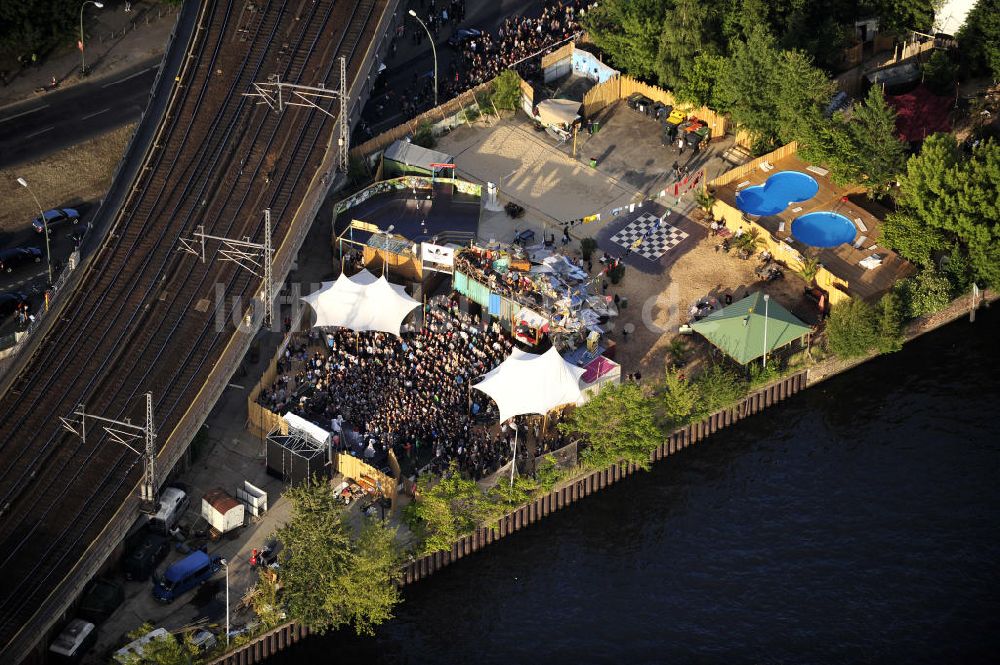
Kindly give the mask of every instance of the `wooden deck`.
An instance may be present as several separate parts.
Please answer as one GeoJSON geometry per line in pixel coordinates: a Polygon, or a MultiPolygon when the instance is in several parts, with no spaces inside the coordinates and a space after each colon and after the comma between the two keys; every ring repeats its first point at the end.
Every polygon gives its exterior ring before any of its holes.
{"type": "Polygon", "coordinates": [[[774,168],[767,172],[758,168],[746,176],[716,187],[715,197],[738,211],[735,193],[748,187],[762,185],[770,176],[782,171],[797,171],[810,175],[820,185],[817,194],[807,201],[793,204],[777,215],[760,217],[743,216],[766,230],[774,240],[783,241],[804,256],[817,258],[830,272],[848,283],[847,292],[852,296],[870,300],[889,290],[896,281],[915,272],[915,268],[891,250],[877,244],[880,233],[881,219],[887,211],[867,198],[863,189],[837,186],[828,176],[808,170],[811,165],[794,154],[772,162],[774,168]],[[790,233],[792,221],[805,214],[821,211],[837,212],[856,222],[855,242],[861,236],[867,237],[858,250],[848,243],[832,248],[815,248],[798,241],[790,233]],[[858,263],[874,254],[882,258],[882,264],[871,271],[858,263]],[[856,220],[860,220],[866,230],[862,232],[856,220]]]}

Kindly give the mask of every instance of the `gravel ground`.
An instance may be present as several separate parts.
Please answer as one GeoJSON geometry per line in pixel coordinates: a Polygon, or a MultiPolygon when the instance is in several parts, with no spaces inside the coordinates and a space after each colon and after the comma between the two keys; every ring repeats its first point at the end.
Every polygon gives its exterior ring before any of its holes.
{"type": "Polygon", "coordinates": [[[38,214],[37,206],[29,193],[17,183],[17,177],[23,177],[28,181],[43,207],[71,207],[101,199],[109,188],[115,168],[124,154],[135,125],[129,124],[118,129],[39,160],[0,170],[0,199],[4,204],[0,209],[0,231],[12,231],[25,226],[38,214]]]}

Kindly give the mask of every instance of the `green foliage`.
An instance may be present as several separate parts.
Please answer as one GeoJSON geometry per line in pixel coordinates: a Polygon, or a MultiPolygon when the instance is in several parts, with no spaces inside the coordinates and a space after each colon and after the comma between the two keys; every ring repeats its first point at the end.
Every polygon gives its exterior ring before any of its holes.
{"type": "Polygon", "coordinates": [[[346,521],[343,506],[328,483],[316,480],[290,488],[284,495],[292,502],[292,516],[275,534],[284,546],[280,554],[281,576],[289,614],[317,632],[352,624],[358,633],[371,633],[373,627],[391,616],[392,609],[400,600],[395,582],[399,573],[400,553],[395,544],[395,530],[366,519],[356,540],[352,540],[350,527],[346,521]]]}
{"type": "Polygon", "coordinates": [[[659,42],[667,7],[663,0],[603,0],[583,17],[583,24],[593,42],[608,55],[615,66],[633,76],[649,80],[653,79],[658,69],[659,42]]]}
{"type": "Polygon", "coordinates": [[[276,579],[270,575],[261,575],[250,592],[252,608],[260,623],[263,630],[268,630],[278,625],[286,618],[286,614],[278,596],[278,585],[276,579]]]}
{"type": "Polygon", "coordinates": [[[520,79],[515,70],[507,69],[494,79],[493,86],[492,102],[498,109],[507,110],[515,110],[520,107],[521,90],[520,85],[520,79]]]}
{"type": "Polygon", "coordinates": [[[674,0],[672,9],[667,14],[662,24],[657,61],[657,71],[661,85],[670,88],[676,88],[686,80],[686,72],[691,70],[697,55],[713,47],[710,36],[711,26],[711,12],[710,5],[699,0],[674,0]]]}
{"type": "Polygon", "coordinates": [[[766,366],[761,363],[753,362],[748,367],[748,371],[749,379],[747,387],[748,391],[768,384],[780,378],[782,371],[780,364],[774,359],[769,359],[766,366]]]}
{"type": "Polygon", "coordinates": [[[51,49],[61,44],[74,44],[78,38],[80,3],[73,0],[25,0],[16,2],[0,2],[0,52],[24,57],[25,62],[30,62],[30,56],[35,52],[40,58],[51,49]]]}
{"type": "Polygon", "coordinates": [[[687,422],[694,413],[699,403],[700,396],[698,386],[687,379],[678,370],[668,369],[665,374],[662,392],[663,414],[669,426],[676,427],[687,422]]]}
{"type": "Polygon", "coordinates": [[[719,365],[712,365],[695,378],[701,403],[698,410],[701,415],[708,415],[738,401],[746,394],[748,387],[747,383],[734,372],[719,365]]]}
{"type": "Polygon", "coordinates": [[[820,263],[817,257],[805,257],[801,267],[794,272],[810,286],[813,286],[820,267],[820,263]]]}
{"type": "Polygon", "coordinates": [[[671,359],[671,366],[682,366],[686,359],[688,353],[690,349],[686,341],[682,337],[678,336],[671,340],[666,350],[667,354],[671,359]]]}
{"type": "Polygon", "coordinates": [[[590,260],[594,251],[596,250],[598,246],[596,240],[591,237],[585,237],[580,240],[581,250],[581,254],[584,261],[590,260]]]}
{"type": "Polygon", "coordinates": [[[935,50],[930,58],[923,66],[923,79],[925,83],[936,95],[954,95],[957,82],[958,66],[944,50],[935,50]]]}
{"type": "Polygon", "coordinates": [[[421,553],[425,554],[449,549],[454,541],[470,533],[476,528],[494,520],[502,514],[474,481],[463,477],[454,464],[439,481],[428,474],[418,480],[417,499],[407,507],[407,518],[423,544],[421,553]]]}
{"type": "Polygon", "coordinates": [[[826,325],[826,330],[829,349],[835,354],[843,358],[852,358],[866,355],[876,344],[876,332],[873,323],[873,308],[860,299],[852,299],[834,306],[826,325]]]}
{"type": "Polygon", "coordinates": [[[591,468],[605,467],[620,460],[632,462],[644,469],[649,467],[649,453],[662,439],[662,434],[656,425],[652,402],[637,384],[627,383],[605,388],[586,403],[574,409],[567,421],[559,424],[560,431],[586,437],[589,444],[581,454],[582,461],[591,468]]]}
{"type": "Polygon", "coordinates": [[[957,36],[960,50],[966,71],[971,74],[990,74],[994,81],[1000,81],[1000,0],[979,0],[967,16],[966,22],[957,36]]]}
{"type": "Polygon", "coordinates": [[[610,270],[607,274],[612,284],[618,284],[623,277],[625,272],[625,265],[619,262],[616,267],[610,270]]]}
{"type": "Polygon", "coordinates": [[[750,230],[734,237],[732,243],[735,248],[749,255],[753,255],[765,245],[765,241],[757,228],[751,228],[750,230]]]}
{"type": "Polygon", "coordinates": [[[372,176],[369,170],[366,159],[362,157],[352,156],[349,158],[348,171],[348,179],[353,186],[359,186],[368,182],[372,176]]]}
{"type": "Polygon", "coordinates": [[[722,71],[726,64],[725,58],[716,54],[706,53],[699,53],[694,59],[690,67],[682,71],[682,77],[674,92],[677,100],[701,106],[717,107],[715,87],[722,71]]]}
{"type": "Polygon", "coordinates": [[[903,345],[903,328],[904,312],[902,300],[895,292],[889,292],[882,296],[874,308],[874,326],[876,335],[875,348],[881,354],[895,352],[901,349],[903,345]]]}
{"type": "MultiPolygon", "coordinates": [[[[131,655],[125,659],[127,665],[189,665],[191,658],[197,653],[197,649],[193,644],[189,635],[185,635],[182,641],[178,641],[174,635],[168,634],[157,638],[145,644],[142,648],[142,657],[131,655]]],[[[139,639],[153,630],[153,625],[147,622],[128,633],[128,640],[134,640],[139,639]]]]}
{"type": "Polygon", "coordinates": [[[708,189],[699,189],[696,194],[695,199],[697,205],[706,215],[712,212],[712,209],[716,201],[716,197],[708,189]]]}
{"type": "Polygon", "coordinates": [[[883,230],[883,239],[905,257],[923,265],[930,265],[933,251],[955,248],[968,260],[972,276],[980,285],[1000,286],[1000,225],[996,222],[1000,217],[1000,147],[992,140],[983,141],[968,158],[962,154],[953,135],[939,134],[930,137],[924,142],[921,152],[909,159],[905,175],[901,178],[898,199],[901,214],[890,216],[883,230]]]}
{"type": "Polygon", "coordinates": [[[423,124],[417,129],[412,138],[413,144],[429,149],[433,149],[437,143],[436,138],[433,133],[432,126],[429,122],[423,124]]]}
{"type": "Polygon", "coordinates": [[[943,309],[950,304],[952,295],[952,285],[947,276],[942,274],[932,267],[926,267],[914,276],[900,281],[894,286],[894,291],[898,295],[903,314],[907,318],[914,318],[934,313],[943,309]]]}

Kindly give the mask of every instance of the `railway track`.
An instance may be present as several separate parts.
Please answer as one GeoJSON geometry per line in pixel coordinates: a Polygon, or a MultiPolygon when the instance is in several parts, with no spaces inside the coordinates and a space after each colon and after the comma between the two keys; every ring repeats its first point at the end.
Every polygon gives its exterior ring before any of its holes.
{"type": "Polygon", "coordinates": [[[100,437],[88,438],[87,446],[63,431],[58,419],[83,402],[89,411],[110,417],[142,419],[140,395],[151,390],[161,446],[215,366],[213,362],[235,331],[229,316],[223,329],[215,329],[215,285],[222,284],[226,299],[239,295],[245,303],[260,288],[260,279],[225,262],[204,263],[177,248],[201,223],[210,235],[261,238],[261,209],[272,209],[275,247],[282,241],[320,163],[335,122],[313,109],[289,109],[281,118],[240,94],[276,71],[284,80],[336,86],[338,56],[348,57],[348,78],[353,82],[386,0],[261,2],[261,16],[249,29],[238,22],[245,6],[242,0],[217,0],[204,8],[192,64],[178,92],[176,111],[165,120],[168,129],[85,277],[32,360],[0,402],[0,562],[10,583],[0,588],[0,651],[6,648],[45,599],[62,582],[133,489],[141,474],[141,463],[130,450],[100,437]],[[253,36],[234,38],[244,29],[253,36]]]}

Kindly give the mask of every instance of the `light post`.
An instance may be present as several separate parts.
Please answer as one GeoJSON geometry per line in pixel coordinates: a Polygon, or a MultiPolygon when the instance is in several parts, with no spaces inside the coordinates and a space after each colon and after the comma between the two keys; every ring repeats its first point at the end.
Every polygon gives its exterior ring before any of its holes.
{"type": "Polygon", "coordinates": [[[767,355],[768,344],[767,339],[768,308],[769,298],[769,294],[764,294],[763,298],[765,303],[764,326],[764,350],[762,367],[766,369],[767,355]]]}
{"type": "Polygon", "coordinates": [[[225,569],[226,591],[226,643],[228,648],[230,641],[230,611],[229,588],[229,568],[228,561],[224,558],[219,560],[225,569]]]}
{"type": "Polygon", "coordinates": [[[87,73],[86,68],[84,50],[84,36],[83,13],[84,9],[87,4],[92,4],[97,8],[102,10],[104,6],[103,3],[95,0],[86,0],[81,4],[80,11],[80,37],[79,46],[81,53],[81,76],[86,76],[87,73]]]}
{"type": "Polygon", "coordinates": [[[39,201],[29,186],[27,181],[22,177],[18,177],[17,181],[20,185],[28,190],[39,209],[41,218],[43,225],[43,231],[45,236],[46,250],[46,257],[48,268],[48,283],[51,287],[53,280],[50,247],[49,231],[47,225],[47,219],[43,209],[39,201]]]}
{"type": "Polygon", "coordinates": [[[434,106],[438,107],[438,66],[436,54],[436,48],[433,37],[425,23],[419,18],[414,10],[410,9],[407,13],[416,20],[423,28],[427,34],[429,41],[431,45],[434,62],[434,106]]]}

